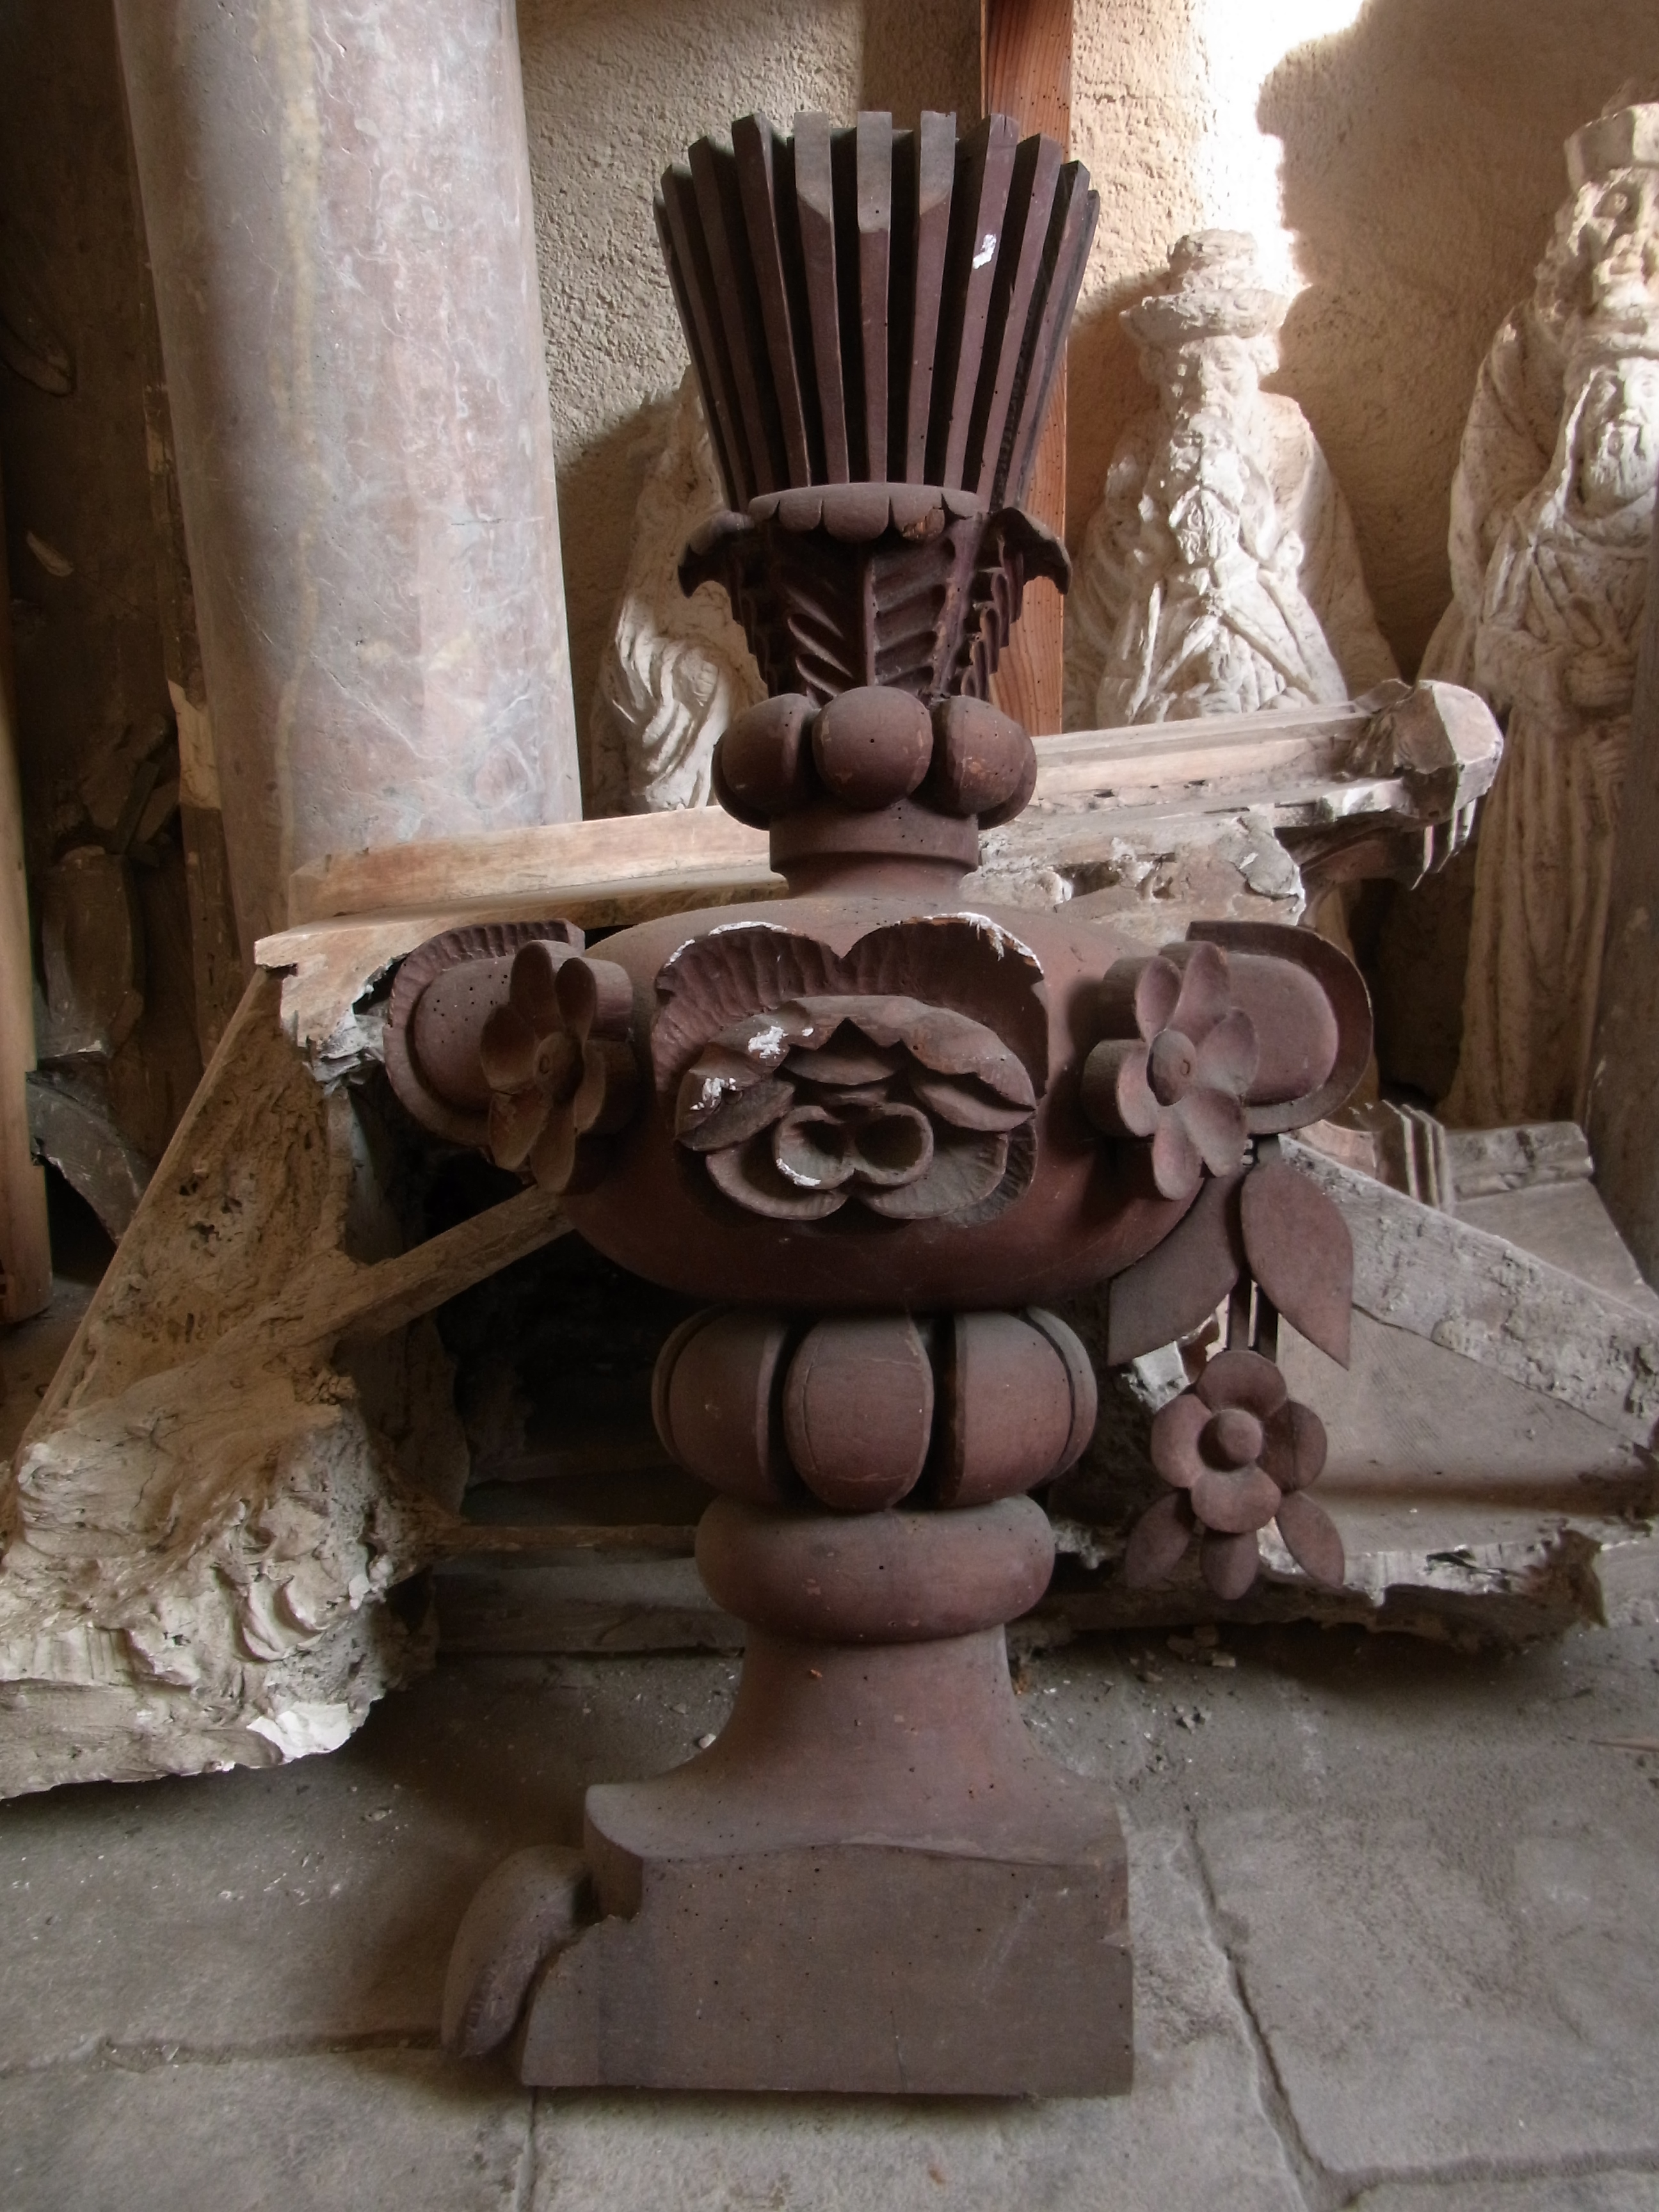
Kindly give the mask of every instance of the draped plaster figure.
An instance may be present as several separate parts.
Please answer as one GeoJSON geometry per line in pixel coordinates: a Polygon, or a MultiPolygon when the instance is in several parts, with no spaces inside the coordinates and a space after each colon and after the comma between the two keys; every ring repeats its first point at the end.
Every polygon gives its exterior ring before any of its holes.
{"type": "Polygon", "coordinates": [[[1349,512],[1306,419],[1294,399],[1260,389],[1279,362],[1277,334],[1290,302],[1264,284],[1248,234],[1210,230],[1184,236],[1170,250],[1170,284],[1123,314],[1159,404],[1131,423],[1115,453],[1100,504],[1090,522],[1067,603],[1066,726],[1108,726],[1349,698],[1398,673],[1370,605],[1349,512]]]}
{"type": "Polygon", "coordinates": [[[1531,297],[1505,320],[1481,369],[1454,484],[1450,550],[1455,598],[1431,642],[1423,672],[1474,684],[1507,724],[1506,757],[1480,823],[1462,1054],[1443,1116],[1468,1127],[1584,1117],[1613,855],[1613,830],[1624,774],[1659,454],[1659,104],[1643,104],[1606,115],[1567,142],[1572,198],[1561,210],[1531,297]]]}
{"type": "Polygon", "coordinates": [[[592,811],[641,812],[708,804],[712,749],[732,717],[765,696],[760,675],[721,587],[706,583],[688,598],[680,590],[677,568],[689,535],[726,505],[693,374],[689,370],[672,408],[665,446],[647,473],[640,497],[626,580],[596,685],[590,756],[592,811]]]}

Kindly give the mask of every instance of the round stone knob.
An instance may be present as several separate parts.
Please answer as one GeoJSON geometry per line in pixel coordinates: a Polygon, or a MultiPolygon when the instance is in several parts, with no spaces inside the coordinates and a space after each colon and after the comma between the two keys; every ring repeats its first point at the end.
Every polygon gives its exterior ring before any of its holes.
{"type": "Polygon", "coordinates": [[[957,696],[939,702],[933,708],[933,747],[932,765],[923,798],[949,815],[977,817],[981,829],[994,828],[1021,812],[1035,790],[1037,759],[1030,738],[1021,725],[986,702],[957,696]]]}
{"type": "Polygon", "coordinates": [[[1098,1407],[1095,1379],[1085,1350],[1071,1330],[1052,1315],[974,1312],[952,1318],[952,1356],[941,1384],[941,1443],[934,1486],[939,1504],[961,1510],[1022,1492],[1062,1473],[1080,1455],[1094,1429],[1098,1407]]]}
{"type": "Polygon", "coordinates": [[[752,828],[767,829],[775,819],[811,802],[817,788],[809,732],[815,710],[811,700],[801,694],[783,694],[759,702],[734,718],[715,745],[712,774],[714,797],[724,810],[752,828]]]}
{"type": "Polygon", "coordinates": [[[671,1336],[658,1359],[653,1382],[653,1413],[663,1446],[681,1466],[717,1490],[758,1503],[780,1504],[796,1495],[775,1411],[779,1370],[788,1340],[787,1325],[780,1315],[750,1310],[714,1310],[694,1316],[671,1336]]]}
{"type": "Polygon", "coordinates": [[[843,805],[861,811],[875,811],[915,791],[927,774],[934,749],[933,725],[927,708],[912,694],[873,685],[850,690],[830,701],[821,711],[813,732],[813,753],[823,783],[843,805]]]}
{"type": "Polygon", "coordinates": [[[1053,1571],[1054,1534],[1046,1515],[1035,1501],[1019,1497],[969,1510],[940,1514],[906,1510],[849,1516],[806,1516],[720,1498],[699,1523],[696,1559],[705,1586],[719,1605],[753,1626],[791,1639],[860,1644],[914,1643],[968,1635],[1018,1617],[1041,1599],[1053,1571]]]}
{"type": "Polygon", "coordinates": [[[934,1405],[933,1376],[921,1335],[908,1316],[826,1319],[811,1328],[791,1362],[783,1392],[783,1419],[789,1457],[810,1491],[824,1504],[842,1511],[877,1511],[896,1504],[915,1487],[927,1462],[932,1436],[934,1405]]]}

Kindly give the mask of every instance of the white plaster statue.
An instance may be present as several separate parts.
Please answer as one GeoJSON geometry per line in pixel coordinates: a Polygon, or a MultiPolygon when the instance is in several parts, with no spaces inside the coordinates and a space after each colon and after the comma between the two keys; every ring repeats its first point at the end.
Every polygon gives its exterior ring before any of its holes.
{"type": "Polygon", "coordinates": [[[1091,520],[1066,605],[1065,726],[1102,727],[1349,698],[1398,673],[1368,599],[1349,512],[1306,419],[1293,398],[1261,391],[1260,380],[1279,366],[1277,333],[1290,302],[1264,284],[1248,234],[1209,230],[1184,236],[1170,249],[1169,285],[1122,315],[1159,403],[1129,425],[1113,457],[1100,504],[1091,520]]]}
{"type": "Polygon", "coordinates": [[[691,532],[726,505],[694,376],[689,370],[670,413],[665,445],[646,476],[640,498],[626,579],[596,686],[590,738],[590,808],[596,812],[657,811],[709,803],[710,761],[715,741],[735,714],[765,696],[760,675],[721,587],[706,583],[689,598],[681,592],[677,573],[681,553],[691,532]]]}
{"type": "Polygon", "coordinates": [[[1610,111],[1567,143],[1573,197],[1561,210],[1531,298],[1506,319],[1481,369],[1453,489],[1450,554],[1456,598],[1431,640],[1423,672],[1474,684],[1507,725],[1506,757],[1480,820],[1462,1059],[1443,1116],[1465,1127],[1584,1117],[1613,858],[1613,825],[1624,774],[1659,458],[1659,103],[1610,111]]]}

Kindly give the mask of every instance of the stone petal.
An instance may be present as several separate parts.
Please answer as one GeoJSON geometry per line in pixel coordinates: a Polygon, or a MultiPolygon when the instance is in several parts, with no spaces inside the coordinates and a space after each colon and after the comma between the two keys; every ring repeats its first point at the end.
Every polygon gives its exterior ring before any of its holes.
{"type": "Polygon", "coordinates": [[[1177,1489],[1189,1490],[1206,1468],[1198,1453],[1198,1439],[1211,1417],[1209,1408],[1194,1392],[1186,1392],[1159,1410],[1150,1426],[1150,1454],[1153,1466],[1164,1480],[1177,1489]]]}
{"type": "Polygon", "coordinates": [[[1193,1516],[1185,1494],[1176,1492],[1160,1499],[1141,1516],[1130,1535],[1124,1557],[1123,1573],[1127,1586],[1137,1589],[1149,1588],[1167,1580],[1186,1553],[1193,1534],[1193,1516]]]}

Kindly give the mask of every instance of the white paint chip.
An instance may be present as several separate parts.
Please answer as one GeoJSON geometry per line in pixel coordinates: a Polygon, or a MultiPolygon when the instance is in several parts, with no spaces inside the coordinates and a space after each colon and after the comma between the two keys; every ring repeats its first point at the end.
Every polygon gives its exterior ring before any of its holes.
{"type": "Polygon", "coordinates": [[[309,1701],[285,1709],[272,1718],[262,1715],[251,1721],[248,1727],[273,1744],[286,1759],[332,1752],[341,1747],[353,1733],[353,1720],[349,1706],[346,1703],[309,1701]]]}

